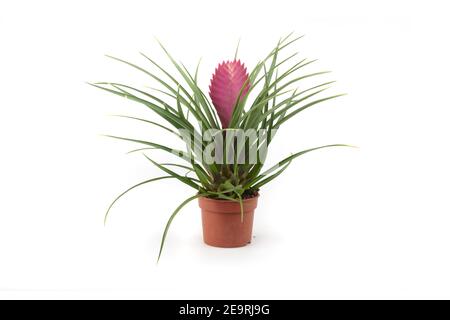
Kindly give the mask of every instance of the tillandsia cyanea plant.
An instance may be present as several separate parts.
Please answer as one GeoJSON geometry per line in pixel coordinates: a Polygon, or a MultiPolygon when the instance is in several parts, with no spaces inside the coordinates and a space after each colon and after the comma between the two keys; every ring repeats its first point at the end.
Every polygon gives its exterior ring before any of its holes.
{"type": "Polygon", "coordinates": [[[157,114],[164,124],[136,117],[124,116],[156,126],[181,139],[186,147],[186,151],[178,150],[159,142],[113,136],[109,137],[137,143],[146,146],[133,151],[161,150],[172,154],[182,161],[174,163],[158,163],[145,154],[144,155],[150,162],[163,171],[165,175],[147,180],[133,186],[121,194],[112,202],[105,215],[105,220],[116,201],[131,190],[139,186],[162,179],[176,179],[195,190],[193,195],[184,200],[174,211],[169,218],[163,233],[158,258],[159,260],[169,228],[174,218],[185,205],[196,198],[203,197],[240,202],[241,216],[243,216],[242,205],[244,199],[256,196],[260,188],[283,173],[295,158],[312,151],[332,146],[346,146],[341,144],[326,145],[305,150],[292,154],[266,169],[263,168],[268,148],[279,128],[301,112],[315,105],[340,96],[341,95],[319,96],[322,92],[329,88],[333,81],[322,82],[309,87],[297,88],[305,79],[319,76],[327,72],[303,73],[304,68],[315,60],[297,59],[297,53],[283,57],[284,51],[301,37],[294,37],[290,35],[280,39],[275,47],[249,73],[241,61],[237,59],[238,48],[233,60],[220,63],[213,74],[209,88],[209,98],[197,84],[199,65],[192,74],[184,65],[176,61],[162,45],[161,46],[177,73],[173,74],[145,54],[141,54],[155,71],[151,71],[121,59],[109,57],[128,65],[144,73],[161,87],[152,91],[139,89],[126,84],[99,82],[91,85],[119,96],[138,102],[157,114]]]}

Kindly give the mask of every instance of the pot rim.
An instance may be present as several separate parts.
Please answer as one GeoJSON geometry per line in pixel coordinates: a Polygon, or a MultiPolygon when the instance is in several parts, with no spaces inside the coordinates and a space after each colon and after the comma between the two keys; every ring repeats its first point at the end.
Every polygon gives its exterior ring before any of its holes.
{"type": "MultiPolygon", "coordinates": [[[[215,199],[204,196],[200,196],[202,197],[199,197],[199,200],[216,202],[229,203],[235,203],[240,201],[235,201],[224,199],[215,199]]],[[[259,197],[260,195],[258,191],[257,195],[250,198],[243,199],[242,202],[248,202],[253,200],[257,200],[259,197]]]]}

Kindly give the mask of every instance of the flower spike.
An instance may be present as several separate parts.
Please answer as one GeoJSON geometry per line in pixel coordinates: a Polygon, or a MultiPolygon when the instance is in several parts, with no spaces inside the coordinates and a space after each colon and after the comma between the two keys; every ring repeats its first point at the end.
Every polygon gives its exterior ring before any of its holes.
{"type": "Polygon", "coordinates": [[[209,93],[213,104],[217,111],[223,128],[227,128],[229,126],[235,105],[242,89],[241,99],[243,99],[250,89],[249,78],[246,67],[244,65],[240,60],[221,62],[216,69],[211,80],[211,83],[209,87],[210,91],[209,93]]]}

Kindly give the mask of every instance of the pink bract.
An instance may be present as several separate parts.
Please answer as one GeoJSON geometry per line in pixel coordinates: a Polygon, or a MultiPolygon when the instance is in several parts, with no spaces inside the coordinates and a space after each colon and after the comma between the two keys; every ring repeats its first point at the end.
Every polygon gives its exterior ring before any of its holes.
{"type": "Polygon", "coordinates": [[[241,100],[243,99],[248,92],[250,87],[247,70],[243,63],[238,60],[233,61],[222,62],[216,69],[211,80],[211,83],[209,87],[210,91],[210,95],[212,102],[218,113],[223,128],[227,128],[230,123],[233,111],[242,88],[241,100]]]}

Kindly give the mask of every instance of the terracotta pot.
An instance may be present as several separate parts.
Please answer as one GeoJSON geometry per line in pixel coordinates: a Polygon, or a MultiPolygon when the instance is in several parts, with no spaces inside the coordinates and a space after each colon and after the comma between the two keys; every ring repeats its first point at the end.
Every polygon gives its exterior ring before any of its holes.
{"type": "Polygon", "coordinates": [[[252,234],[254,211],[257,206],[258,196],[243,200],[243,212],[244,210],[243,222],[241,219],[241,212],[239,202],[212,199],[203,197],[199,198],[199,203],[202,213],[203,237],[205,243],[212,246],[228,248],[244,246],[251,242],[252,234]]]}

